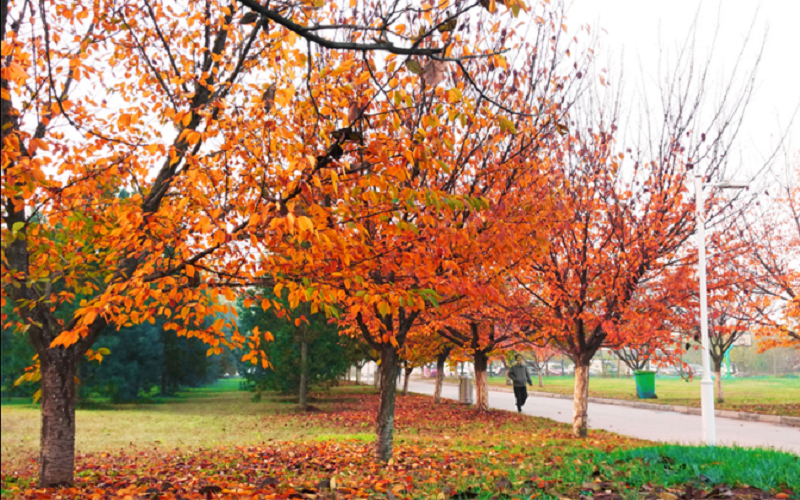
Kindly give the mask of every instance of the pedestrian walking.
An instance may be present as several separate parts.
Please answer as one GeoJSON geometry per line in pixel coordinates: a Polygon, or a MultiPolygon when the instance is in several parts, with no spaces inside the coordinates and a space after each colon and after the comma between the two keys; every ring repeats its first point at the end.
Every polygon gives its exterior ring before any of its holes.
{"type": "Polygon", "coordinates": [[[521,355],[517,355],[515,359],[516,363],[509,369],[509,377],[512,381],[517,407],[519,412],[522,412],[522,407],[525,403],[528,397],[526,384],[533,385],[527,369],[522,363],[523,359],[521,355]]]}

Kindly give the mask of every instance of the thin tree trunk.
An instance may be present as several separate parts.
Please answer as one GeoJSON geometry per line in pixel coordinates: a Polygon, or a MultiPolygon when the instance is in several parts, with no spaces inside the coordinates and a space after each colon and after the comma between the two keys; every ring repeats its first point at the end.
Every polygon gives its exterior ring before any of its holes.
{"type": "Polygon", "coordinates": [[[308,357],[308,345],[305,334],[305,330],[301,334],[300,352],[301,356],[301,371],[299,397],[299,405],[300,411],[306,411],[307,409],[308,374],[307,355],[308,357]]]}
{"type": "Polygon", "coordinates": [[[722,363],[722,356],[718,363],[715,359],[713,362],[714,365],[715,383],[716,401],[719,403],[724,403],[724,396],[722,382],[722,373],[721,369],[722,363]]]}
{"type": "Polygon", "coordinates": [[[583,438],[587,436],[588,426],[588,406],[589,384],[589,363],[584,363],[576,360],[575,367],[574,405],[573,408],[573,436],[577,438],[583,438]]]}
{"type": "Polygon", "coordinates": [[[445,363],[449,355],[450,351],[449,349],[437,355],[437,367],[436,382],[434,400],[435,398],[435,403],[441,403],[441,396],[443,385],[445,363]]]}
{"type": "Polygon", "coordinates": [[[404,396],[408,394],[409,379],[412,371],[413,371],[413,367],[410,367],[406,366],[405,371],[404,383],[403,388],[403,394],[404,396]]]}
{"type": "Polygon", "coordinates": [[[383,346],[381,350],[380,389],[380,400],[376,425],[375,459],[385,463],[392,458],[393,450],[394,411],[397,387],[398,363],[398,353],[395,347],[390,344],[383,346]]]}
{"type": "Polygon", "coordinates": [[[542,369],[538,369],[537,371],[538,375],[538,383],[540,388],[544,387],[543,386],[543,382],[542,369]]]}
{"type": "Polygon", "coordinates": [[[361,383],[362,369],[362,365],[358,364],[356,366],[356,385],[360,385],[361,383]]]}
{"type": "Polygon", "coordinates": [[[40,468],[39,487],[53,487],[73,484],[75,440],[75,379],[76,363],[73,350],[56,347],[47,350],[44,355],[40,355],[41,371],[42,408],[41,412],[42,418],[40,453],[40,468]]]}
{"type": "Polygon", "coordinates": [[[488,361],[488,355],[483,351],[477,350],[474,354],[475,381],[476,387],[476,402],[475,409],[478,411],[489,411],[488,396],[488,377],[487,373],[488,361]]]}
{"type": "Polygon", "coordinates": [[[373,375],[373,382],[375,390],[380,388],[381,370],[382,372],[381,366],[376,364],[375,371],[373,375]]]}

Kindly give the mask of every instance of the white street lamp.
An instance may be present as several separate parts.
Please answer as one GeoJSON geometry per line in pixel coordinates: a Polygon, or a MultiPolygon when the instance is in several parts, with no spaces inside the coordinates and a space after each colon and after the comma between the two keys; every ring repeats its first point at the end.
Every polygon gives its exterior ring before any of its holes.
{"type": "Polygon", "coordinates": [[[739,189],[746,188],[748,184],[726,182],[704,184],[701,176],[698,172],[695,176],[696,206],[697,232],[699,255],[700,314],[700,321],[702,344],[702,353],[703,375],[701,382],[701,407],[703,438],[708,446],[716,446],[714,399],[713,382],[711,378],[708,324],[705,243],[705,220],[703,190],[703,186],[716,187],[724,189],[739,189]]]}

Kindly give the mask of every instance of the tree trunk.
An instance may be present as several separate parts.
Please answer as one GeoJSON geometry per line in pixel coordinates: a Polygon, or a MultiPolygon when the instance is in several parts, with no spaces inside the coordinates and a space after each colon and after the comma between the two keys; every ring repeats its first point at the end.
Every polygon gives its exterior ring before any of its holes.
{"type": "Polygon", "coordinates": [[[380,400],[376,425],[375,459],[385,463],[392,458],[393,450],[393,437],[398,368],[398,353],[395,347],[390,344],[383,346],[381,350],[380,381],[380,400]]]}
{"type": "Polygon", "coordinates": [[[41,403],[42,426],[41,430],[39,487],[53,487],[73,484],[75,440],[75,380],[76,362],[73,350],[57,347],[49,349],[40,356],[41,370],[41,388],[42,392],[41,403]]]}
{"type": "Polygon", "coordinates": [[[716,400],[719,403],[724,403],[724,396],[722,384],[722,373],[721,369],[723,357],[721,355],[719,361],[713,360],[715,380],[715,384],[716,400]]]}
{"type": "Polygon", "coordinates": [[[404,396],[408,394],[408,390],[409,380],[411,374],[413,370],[413,367],[408,367],[408,365],[405,369],[405,373],[403,389],[403,394],[404,396]]]}
{"type": "Polygon", "coordinates": [[[573,436],[577,438],[583,438],[587,436],[588,426],[588,407],[589,385],[589,362],[584,363],[578,360],[575,364],[575,378],[574,395],[573,418],[573,436]]]}
{"type": "Polygon", "coordinates": [[[373,382],[375,390],[380,388],[381,370],[382,372],[381,366],[376,364],[375,371],[373,375],[373,382]]]}
{"type": "Polygon", "coordinates": [[[305,335],[303,331],[300,344],[301,364],[300,384],[299,393],[299,405],[300,411],[306,411],[307,409],[308,374],[307,357],[308,353],[308,344],[305,335]]]}
{"type": "Polygon", "coordinates": [[[538,383],[540,388],[544,387],[543,386],[543,382],[542,369],[538,369],[537,371],[538,375],[538,383]]]}
{"type": "Polygon", "coordinates": [[[360,385],[361,383],[362,369],[362,365],[358,364],[356,366],[356,385],[360,385]]]}
{"type": "Polygon", "coordinates": [[[488,399],[488,377],[487,373],[488,363],[488,356],[486,352],[477,349],[474,354],[475,383],[476,387],[476,404],[475,409],[482,412],[489,410],[488,399]]]}
{"type": "Polygon", "coordinates": [[[437,367],[436,382],[434,398],[436,403],[441,403],[441,396],[443,385],[445,363],[449,355],[449,350],[446,351],[437,355],[437,367]]]}

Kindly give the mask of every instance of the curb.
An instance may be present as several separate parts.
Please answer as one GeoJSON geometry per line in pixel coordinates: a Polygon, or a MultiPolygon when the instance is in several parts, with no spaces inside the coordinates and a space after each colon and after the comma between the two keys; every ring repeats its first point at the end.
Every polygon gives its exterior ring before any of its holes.
{"type": "MultiPolygon", "coordinates": [[[[715,415],[719,417],[740,420],[769,423],[775,425],[800,428],[800,417],[784,416],[725,410],[715,410],[715,415]]],[[[589,397],[589,402],[630,407],[658,411],[669,411],[691,415],[701,415],[701,408],[678,405],[666,405],[608,398],[589,397]]],[[[545,392],[529,391],[529,396],[565,399],[572,399],[573,395],[545,392]]],[[[502,386],[489,386],[489,391],[502,392],[513,392],[513,390],[502,386]]]]}

